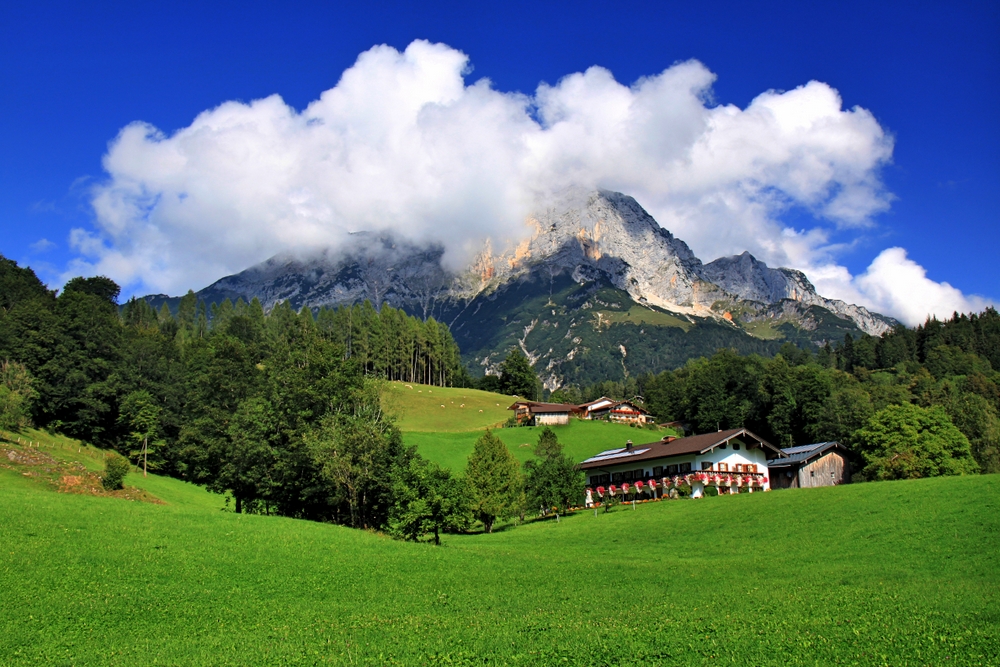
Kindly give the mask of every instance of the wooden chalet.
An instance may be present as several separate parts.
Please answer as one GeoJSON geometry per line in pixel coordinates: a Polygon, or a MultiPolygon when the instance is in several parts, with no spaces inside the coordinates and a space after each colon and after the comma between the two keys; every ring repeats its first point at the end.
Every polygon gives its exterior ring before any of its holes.
{"type": "Polygon", "coordinates": [[[563,425],[568,424],[570,415],[577,411],[577,406],[569,404],[557,404],[523,400],[518,400],[507,409],[514,411],[518,425],[563,425]]]}
{"type": "Polygon", "coordinates": [[[578,415],[582,419],[589,420],[594,418],[594,413],[607,408],[615,404],[616,400],[603,396],[595,400],[577,406],[578,415]]]}
{"type": "Polygon", "coordinates": [[[607,493],[624,495],[637,488],[645,495],[658,497],[683,484],[691,486],[692,497],[701,497],[706,486],[714,486],[722,493],[735,493],[742,487],[766,491],[770,489],[768,458],[781,459],[786,456],[782,451],[743,427],[682,438],[668,436],[656,442],[634,446],[630,440],[623,448],[607,450],[582,462],[579,466],[587,474],[588,502],[602,497],[607,493]]]}
{"type": "Polygon", "coordinates": [[[590,410],[590,419],[604,419],[614,422],[644,424],[654,422],[652,415],[634,402],[625,400],[627,401],[615,401],[607,405],[603,405],[598,408],[590,410]]]}
{"type": "Polygon", "coordinates": [[[768,461],[768,466],[773,475],[771,483],[774,488],[806,488],[837,485],[850,482],[851,471],[846,448],[837,441],[804,445],[782,449],[783,457],[768,461]]]}

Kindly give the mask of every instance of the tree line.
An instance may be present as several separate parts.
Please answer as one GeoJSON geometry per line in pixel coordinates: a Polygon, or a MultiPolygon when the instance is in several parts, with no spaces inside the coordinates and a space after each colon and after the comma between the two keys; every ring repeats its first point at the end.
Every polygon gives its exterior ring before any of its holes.
{"type": "Polygon", "coordinates": [[[813,352],[787,345],[772,359],[721,350],[712,357],[692,360],[682,368],[643,378],[639,387],[651,411],[660,419],[684,421],[695,433],[744,426],[780,447],[835,440],[850,447],[863,477],[874,479],[915,477],[949,473],[1000,472],[1000,375],[993,366],[1000,361],[1000,316],[991,308],[978,315],[957,315],[943,322],[932,319],[914,329],[899,327],[881,337],[866,336],[856,339],[849,335],[835,345],[827,345],[813,352]]]}
{"type": "MultiPolygon", "coordinates": [[[[284,515],[381,530],[412,539],[451,530],[468,530],[478,520],[488,530],[498,518],[522,515],[526,504],[552,492],[548,485],[541,492],[497,438],[487,432],[477,445],[465,477],[443,470],[403,445],[400,433],[380,404],[381,382],[396,379],[441,385],[469,382],[448,328],[432,319],[421,321],[386,306],[377,311],[368,303],[346,308],[294,311],[284,302],[266,312],[258,301],[206,305],[190,293],[181,300],[176,314],[135,298],[118,307],[119,286],[107,278],[74,278],[58,293],[47,289],[31,270],[0,257],[0,428],[15,430],[34,424],[122,453],[136,465],[198,484],[231,497],[234,511],[284,515]]],[[[582,476],[575,476],[580,492],[565,493],[560,507],[582,494],[582,476]]],[[[553,455],[551,443],[545,454],[564,467],[572,463],[553,455]]]]}

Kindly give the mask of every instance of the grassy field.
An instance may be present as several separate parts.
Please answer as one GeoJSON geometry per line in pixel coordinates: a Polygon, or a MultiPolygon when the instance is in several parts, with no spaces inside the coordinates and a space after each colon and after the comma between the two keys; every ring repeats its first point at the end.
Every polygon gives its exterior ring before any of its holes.
{"type": "MultiPolygon", "coordinates": [[[[499,428],[512,413],[506,409],[516,399],[498,394],[470,389],[433,387],[424,385],[393,382],[388,384],[383,400],[385,409],[396,417],[406,444],[416,446],[421,454],[443,466],[455,470],[463,470],[474,443],[486,428],[491,427],[522,463],[533,456],[533,450],[542,429],[537,427],[499,428]]],[[[606,449],[622,446],[630,439],[639,444],[656,440],[673,431],[637,429],[626,425],[571,419],[569,425],[552,427],[568,455],[579,461],[606,449]]]]}
{"type": "MultiPolygon", "coordinates": [[[[652,431],[619,424],[571,419],[568,425],[551,427],[564,447],[564,451],[576,461],[580,461],[601,451],[616,447],[623,447],[628,439],[640,444],[660,439],[666,431],[652,431]]],[[[415,446],[422,455],[452,470],[464,470],[468,457],[472,451],[475,440],[482,435],[482,430],[456,433],[403,432],[403,439],[406,444],[415,446]]],[[[493,430],[495,434],[501,439],[522,463],[533,456],[533,452],[542,427],[519,427],[493,430]]]]}
{"type": "Polygon", "coordinates": [[[482,535],[446,536],[442,547],[396,542],[380,535],[309,522],[222,512],[222,499],[175,480],[131,475],[126,483],[145,488],[167,504],[59,493],[5,464],[0,477],[0,665],[315,665],[319,664],[604,665],[996,665],[1000,659],[1000,476],[922,480],[651,503],[605,515],[586,512],[482,535]]]}
{"type": "Polygon", "coordinates": [[[628,311],[609,311],[603,310],[595,312],[595,316],[600,313],[600,323],[629,323],[639,325],[666,326],[680,328],[687,332],[694,324],[680,317],[661,311],[637,305],[633,305],[628,311]]]}
{"type": "Polygon", "coordinates": [[[474,389],[439,387],[398,382],[389,382],[383,397],[384,408],[396,417],[398,426],[405,432],[461,432],[501,425],[514,413],[506,409],[517,399],[512,397],[474,389]]]}

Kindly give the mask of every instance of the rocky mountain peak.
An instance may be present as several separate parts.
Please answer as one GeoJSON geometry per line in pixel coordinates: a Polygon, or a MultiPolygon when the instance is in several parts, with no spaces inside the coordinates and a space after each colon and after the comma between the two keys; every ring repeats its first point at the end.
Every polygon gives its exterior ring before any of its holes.
{"type": "Polygon", "coordinates": [[[527,219],[532,235],[498,253],[489,241],[465,270],[453,274],[442,267],[443,248],[435,245],[420,246],[388,234],[358,233],[346,247],[301,255],[281,254],[238,274],[221,279],[201,292],[202,299],[215,300],[258,297],[266,307],[280,300],[288,300],[296,307],[335,306],[369,299],[376,304],[386,302],[427,318],[439,306],[464,311],[466,306],[517,281],[565,276],[580,284],[600,279],[627,293],[633,302],[688,317],[710,318],[731,323],[804,319],[808,307],[822,307],[870,334],[880,335],[896,322],[856,306],[822,297],[802,272],[784,268],[771,268],[747,252],[702,264],[686,243],[661,227],[635,199],[617,191],[571,192],[559,203],[527,219]]]}

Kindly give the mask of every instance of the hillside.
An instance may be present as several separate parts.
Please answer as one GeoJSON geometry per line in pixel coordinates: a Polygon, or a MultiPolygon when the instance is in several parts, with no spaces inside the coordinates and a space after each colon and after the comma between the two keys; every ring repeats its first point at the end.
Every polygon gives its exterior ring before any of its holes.
{"type": "MultiPolygon", "coordinates": [[[[383,408],[396,416],[405,444],[415,446],[422,455],[451,470],[463,470],[476,440],[486,428],[493,427],[494,431],[522,463],[533,456],[533,450],[542,429],[537,427],[499,428],[512,413],[506,409],[514,401],[513,397],[473,389],[437,387],[425,385],[391,382],[383,396],[383,408]]],[[[655,440],[672,431],[639,429],[627,425],[572,419],[568,425],[551,427],[563,445],[565,453],[578,462],[605,449],[623,445],[629,438],[638,443],[655,440]]]]}
{"type": "Polygon", "coordinates": [[[476,664],[572,665],[679,664],[995,665],[1000,607],[1000,555],[993,546],[1000,535],[1000,476],[983,476],[875,484],[647,504],[605,515],[586,512],[488,535],[446,536],[444,547],[396,542],[372,533],[299,520],[218,512],[218,499],[176,480],[152,477],[127,481],[156,491],[166,505],[56,493],[14,471],[0,468],[0,580],[4,612],[0,617],[0,662],[6,665],[476,664]]]}

